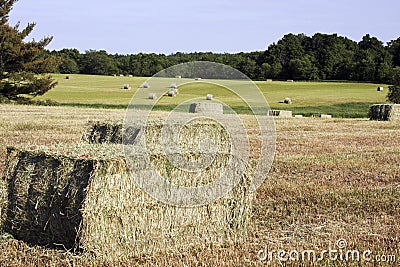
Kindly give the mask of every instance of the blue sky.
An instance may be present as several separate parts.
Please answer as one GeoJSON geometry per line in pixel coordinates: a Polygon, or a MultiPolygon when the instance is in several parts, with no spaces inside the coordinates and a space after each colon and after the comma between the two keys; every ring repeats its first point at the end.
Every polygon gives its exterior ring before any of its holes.
{"type": "Polygon", "coordinates": [[[362,0],[232,0],[204,0],[200,1],[180,0],[145,0],[141,1],[125,0],[106,1],[102,0],[18,0],[10,16],[11,25],[21,20],[21,27],[30,22],[36,22],[37,26],[30,36],[37,39],[50,35],[54,38],[48,49],[76,48],[83,52],[90,49],[98,50],[103,49],[111,53],[129,54],[142,52],[147,53],[151,52],[168,54],[176,52],[192,52],[199,51],[226,52],[254,51],[265,50],[271,43],[276,42],[288,33],[304,33],[310,36],[317,32],[328,33],[336,33],[356,41],[360,40],[367,32],[385,42],[400,38],[400,0],[382,0],[378,1],[362,0]]]}

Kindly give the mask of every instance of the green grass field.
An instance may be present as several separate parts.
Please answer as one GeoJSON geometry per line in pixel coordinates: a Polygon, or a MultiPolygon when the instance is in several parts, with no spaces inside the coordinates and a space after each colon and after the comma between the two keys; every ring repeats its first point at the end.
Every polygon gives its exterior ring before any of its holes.
{"type": "MultiPolygon", "coordinates": [[[[383,85],[385,92],[379,92],[375,89],[381,84],[340,82],[267,82],[259,81],[254,83],[259,87],[272,109],[281,109],[292,110],[294,114],[301,114],[307,116],[317,113],[324,113],[331,114],[335,117],[367,117],[370,104],[386,102],[387,85],[383,85]],[[282,104],[284,97],[290,97],[293,101],[292,105],[282,104]]],[[[41,100],[49,99],[68,106],[97,107],[123,109],[128,105],[136,90],[148,78],[142,77],[121,77],[86,75],[72,75],[72,79],[65,79],[66,75],[57,74],[52,76],[58,81],[58,86],[44,95],[36,99],[41,100]],[[129,90],[124,90],[123,85],[128,83],[133,87],[129,90]]],[[[170,80],[179,84],[185,81],[186,85],[180,86],[180,94],[174,98],[164,97],[160,98],[155,110],[170,110],[183,101],[197,97],[205,97],[205,92],[213,94],[216,100],[224,102],[231,107],[238,113],[249,113],[249,110],[241,99],[226,89],[209,83],[205,79],[201,83],[187,79],[170,80]]],[[[148,92],[153,92],[150,87],[148,92]]]]}

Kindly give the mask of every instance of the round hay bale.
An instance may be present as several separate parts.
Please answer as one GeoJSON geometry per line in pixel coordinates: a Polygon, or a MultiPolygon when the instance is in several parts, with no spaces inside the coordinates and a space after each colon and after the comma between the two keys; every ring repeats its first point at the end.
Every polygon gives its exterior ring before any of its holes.
{"type": "Polygon", "coordinates": [[[149,93],[148,98],[149,99],[153,99],[153,100],[157,99],[156,94],[154,93],[149,93]]]}
{"type": "Polygon", "coordinates": [[[195,80],[201,80],[203,78],[197,77],[196,76],[195,80]]]}
{"type": "Polygon", "coordinates": [[[74,77],[70,76],[66,76],[65,80],[66,79],[69,80],[67,79],[72,79],[74,77]]]}
{"type": "Polygon", "coordinates": [[[292,104],[292,99],[288,97],[287,96],[284,100],[284,103],[287,104],[292,104]]]}
{"type": "Polygon", "coordinates": [[[130,84],[124,84],[124,87],[122,88],[127,89],[131,89],[131,88],[130,84]]]}
{"type": "Polygon", "coordinates": [[[172,83],[174,84],[171,84],[171,88],[173,89],[177,89],[178,88],[176,83],[172,83]]]}
{"type": "Polygon", "coordinates": [[[150,86],[148,82],[146,82],[142,84],[142,88],[150,88],[150,86]]]}
{"type": "Polygon", "coordinates": [[[176,96],[177,95],[179,94],[179,90],[176,88],[173,90],[176,96]]]}
{"type": "Polygon", "coordinates": [[[172,97],[176,96],[175,92],[176,91],[172,90],[168,92],[168,96],[172,97]]]}
{"type": "Polygon", "coordinates": [[[207,94],[206,99],[207,100],[213,100],[213,95],[211,94],[207,94]]]}
{"type": "Polygon", "coordinates": [[[179,75],[177,76],[174,77],[180,79],[183,77],[179,75]]]}
{"type": "Polygon", "coordinates": [[[378,88],[377,86],[377,91],[383,91],[385,89],[381,86],[379,86],[378,88]]]}

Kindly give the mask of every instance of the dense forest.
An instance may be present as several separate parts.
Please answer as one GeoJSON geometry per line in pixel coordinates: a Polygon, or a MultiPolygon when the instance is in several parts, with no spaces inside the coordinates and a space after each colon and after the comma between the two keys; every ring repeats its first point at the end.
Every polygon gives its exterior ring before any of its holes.
{"type": "Polygon", "coordinates": [[[266,51],[260,51],[236,54],[203,52],[199,53],[177,53],[169,55],[159,54],[145,54],[141,53],[128,55],[110,54],[103,50],[98,51],[92,50],[81,53],[76,49],[65,49],[58,51],[45,51],[43,57],[58,58],[60,65],[50,71],[60,73],[76,73],[106,75],[119,74],[139,76],[151,76],[165,68],[181,63],[192,61],[211,61],[229,65],[241,71],[254,80],[274,79],[313,80],[348,80],[392,83],[400,74],[400,37],[385,44],[376,38],[366,34],[359,43],[344,37],[333,34],[327,34],[317,33],[311,37],[301,34],[287,34],[276,43],[271,44],[266,51]]]}

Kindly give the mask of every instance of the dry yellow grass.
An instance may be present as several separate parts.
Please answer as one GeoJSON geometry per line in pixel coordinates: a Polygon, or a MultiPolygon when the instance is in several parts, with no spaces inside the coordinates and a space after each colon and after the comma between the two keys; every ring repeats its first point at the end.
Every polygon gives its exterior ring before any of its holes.
{"type": "MultiPolygon", "coordinates": [[[[374,263],[378,266],[391,266],[400,263],[400,122],[383,122],[354,119],[340,119],[325,120],[309,118],[300,119],[280,119],[276,120],[278,138],[276,156],[271,172],[256,194],[250,236],[244,245],[198,250],[194,249],[173,255],[161,254],[156,257],[142,257],[132,259],[128,262],[116,262],[110,265],[185,266],[254,266],[262,264],[257,258],[257,252],[266,246],[270,249],[298,250],[311,249],[319,251],[335,247],[335,242],[340,238],[344,238],[348,244],[347,248],[363,251],[369,249],[376,255],[396,255],[396,263],[374,263]]],[[[0,170],[4,168],[6,145],[52,145],[56,143],[74,143],[80,140],[86,119],[112,120],[123,119],[124,110],[105,110],[52,107],[39,107],[0,105],[0,170]]],[[[0,241],[0,266],[107,266],[97,259],[38,247],[32,247],[3,235],[0,241]]],[[[336,266],[349,265],[365,265],[365,262],[322,261],[316,265],[336,266]]],[[[304,266],[312,263],[290,262],[291,266],[304,266]]],[[[271,266],[280,266],[276,260],[271,266]]]]}

